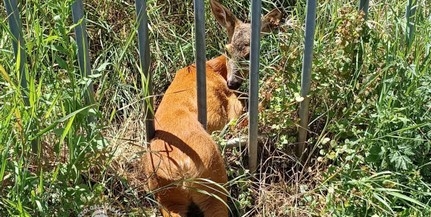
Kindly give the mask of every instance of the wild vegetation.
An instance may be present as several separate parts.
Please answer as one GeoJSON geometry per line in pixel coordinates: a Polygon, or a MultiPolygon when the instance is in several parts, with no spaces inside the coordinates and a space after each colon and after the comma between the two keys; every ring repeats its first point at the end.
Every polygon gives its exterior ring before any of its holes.
{"type": "MultiPolygon", "coordinates": [[[[305,1],[263,1],[263,13],[280,6],[286,15],[277,33],[262,36],[260,82],[262,109],[260,113],[259,131],[261,139],[259,170],[251,175],[247,169],[247,157],[245,148],[228,148],[224,146],[227,139],[246,135],[244,128],[228,129],[212,135],[222,146],[230,182],[231,197],[240,216],[431,216],[431,1],[424,0],[371,1],[368,17],[357,10],[358,1],[330,0],[318,1],[314,52],[310,111],[309,154],[306,164],[301,164],[293,156],[299,120],[297,116],[304,35],[305,1]]],[[[28,59],[22,60],[14,58],[12,44],[13,38],[8,25],[4,3],[0,6],[0,216],[74,216],[91,215],[91,207],[103,206],[130,216],[149,216],[156,208],[151,192],[144,192],[136,181],[133,162],[144,150],[143,82],[145,77],[139,74],[134,1],[125,0],[85,1],[93,76],[80,77],[77,59],[77,49],[71,15],[71,1],[27,0],[19,4],[28,59]],[[24,104],[18,64],[25,60],[28,85],[29,106],[24,104]],[[96,105],[86,105],[83,99],[89,80],[95,82],[96,105]],[[37,145],[39,152],[32,152],[32,145],[37,145]]],[[[156,105],[178,69],[194,62],[193,27],[193,1],[148,0],[151,59],[151,71],[154,75],[154,94],[156,105]]],[[[226,36],[211,14],[206,3],[206,46],[208,59],[223,53],[226,36]]],[[[250,1],[240,0],[234,1],[222,0],[242,20],[249,19],[250,1]]]]}

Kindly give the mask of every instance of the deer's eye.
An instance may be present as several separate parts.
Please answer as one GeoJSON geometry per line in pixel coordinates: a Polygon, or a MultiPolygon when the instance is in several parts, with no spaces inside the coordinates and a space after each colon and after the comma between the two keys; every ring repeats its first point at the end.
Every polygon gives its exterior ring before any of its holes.
{"type": "Polygon", "coordinates": [[[243,60],[249,60],[250,58],[250,53],[246,54],[243,58],[243,60]]]}
{"type": "Polygon", "coordinates": [[[245,63],[249,61],[250,55],[249,53],[243,56],[238,58],[238,60],[245,63]]]}

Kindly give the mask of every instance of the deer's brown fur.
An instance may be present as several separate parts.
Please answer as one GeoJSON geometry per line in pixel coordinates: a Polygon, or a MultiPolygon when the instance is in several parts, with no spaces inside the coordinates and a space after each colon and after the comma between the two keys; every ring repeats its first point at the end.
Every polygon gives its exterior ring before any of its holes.
{"type": "Polygon", "coordinates": [[[242,112],[242,105],[234,93],[226,85],[226,56],[220,56],[207,62],[206,66],[207,94],[208,112],[207,110],[208,128],[207,132],[198,121],[197,112],[196,67],[193,65],[179,70],[164,96],[155,115],[155,137],[150,144],[147,152],[142,159],[143,170],[148,178],[148,188],[154,192],[157,200],[162,207],[163,216],[198,216],[189,212],[192,206],[197,206],[204,216],[228,216],[228,209],[225,204],[227,200],[226,191],[219,186],[227,183],[227,177],[223,159],[217,145],[210,136],[211,132],[222,128],[232,119],[239,117],[242,112]]]}

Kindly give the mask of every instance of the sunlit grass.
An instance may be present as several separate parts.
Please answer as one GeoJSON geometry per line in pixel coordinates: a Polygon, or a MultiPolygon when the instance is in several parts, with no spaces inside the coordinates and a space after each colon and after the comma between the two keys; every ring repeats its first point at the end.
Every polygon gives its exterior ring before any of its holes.
{"type": "MultiPolygon", "coordinates": [[[[306,167],[300,167],[291,155],[297,136],[297,95],[299,91],[302,59],[305,11],[304,2],[299,2],[293,7],[278,33],[262,36],[261,63],[261,100],[267,103],[260,114],[259,131],[265,142],[261,150],[260,171],[254,175],[248,173],[244,148],[223,148],[230,180],[230,194],[242,216],[429,216],[431,209],[431,150],[431,62],[430,57],[431,37],[430,3],[425,0],[413,1],[415,12],[409,20],[405,16],[408,1],[397,0],[389,4],[371,1],[369,18],[365,21],[357,11],[357,1],[319,1],[317,11],[311,103],[309,148],[315,150],[306,167]]],[[[29,106],[24,103],[20,77],[12,47],[12,38],[6,19],[4,7],[0,5],[0,123],[0,216],[51,216],[76,215],[91,205],[106,204],[126,212],[140,215],[156,207],[150,193],[135,188],[135,184],[120,173],[129,173],[127,162],[138,157],[144,144],[143,79],[139,73],[134,2],[110,0],[103,4],[96,1],[86,1],[92,77],[82,78],[78,70],[76,45],[70,7],[72,1],[27,1],[20,6],[26,44],[29,106]],[[95,104],[87,105],[84,101],[85,90],[90,79],[95,83],[95,104]],[[87,120],[90,114],[99,118],[93,124],[87,120]],[[32,143],[39,147],[39,153],[32,152],[32,143]],[[122,157],[127,161],[118,163],[122,157]]],[[[157,103],[176,70],[194,62],[192,2],[148,1],[151,58],[151,70],[154,74],[154,95],[157,103]]],[[[220,54],[227,39],[225,34],[215,21],[206,4],[207,52],[208,59],[220,54]]],[[[249,1],[222,1],[243,19],[249,16],[249,1]]],[[[245,136],[242,130],[227,130],[217,135],[217,141],[224,141],[228,138],[245,136]]],[[[264,1],[265,10],[273,9],[274,3],[264,1]]]]}

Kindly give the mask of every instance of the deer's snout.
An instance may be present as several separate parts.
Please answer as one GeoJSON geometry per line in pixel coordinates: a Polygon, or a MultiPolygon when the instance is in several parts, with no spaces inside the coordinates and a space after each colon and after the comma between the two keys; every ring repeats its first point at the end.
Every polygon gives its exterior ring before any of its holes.
{"type": "Polygon", "coordinates": [[[237,90],[245,79],[242,75],[245,73],[241,71],[244,69],[237,63],[237,62],[232,59],[228,61],[227,68],[228,73],[227,74],[227,85],[229,89],[237,90]]]}
{"type": "Polygon", "coordinates": [[[229,89],[233,89],[234,90],[238,89],[241,85],[242,83],[242,79],[230,79],[232,80],[228,80],[227,83],[229,89]]]}

